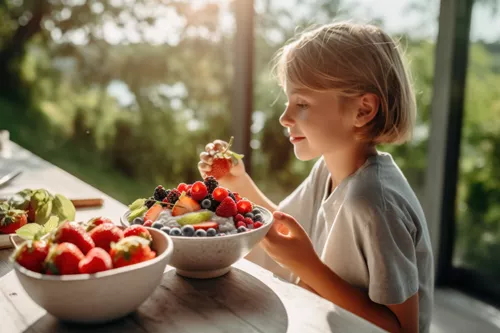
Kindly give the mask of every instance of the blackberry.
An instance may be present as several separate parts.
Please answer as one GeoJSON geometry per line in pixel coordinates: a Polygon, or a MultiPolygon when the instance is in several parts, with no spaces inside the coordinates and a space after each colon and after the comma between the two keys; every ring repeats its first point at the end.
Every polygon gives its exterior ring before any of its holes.
{"type": "Polygon", "coordinates": [[[174,189],[170,190],[166,198],[167,198],[167,201],[172,204],[175,204],[179,198],[181,194],[177,189],[174,189]]]}
{"type": "Polygon", "coordinates": [[[230,191],[228,191],[228,196],[232,198],[234,202],[237,202],[235,195],[230,191]]]}
{"type": "Polygon", "coordinates": [[[162,185],[158,185],[155,189],[154,192],[154,196],[153,194],[154,199],[158,201],[162,201],[166,196],[167,195],[165,190],[162,185]]]}
{"type": "Polygon", "coordinates": [[[145,201],[145,205],[148,209],[152,207],[155,203],[157,201],[153,198],[155,197],[151,197],[149,198],[145,201]]]}
{"type": "Polygon", "coordinates": [[[210,207],[209,207],[205,209],[209,209],[211,211],[215,212],[220,203],[216,200],[215,200],[211,194],[209,194],[203,199],[202,204],[204,200],[209,200],[211,203],[210,207]]]}
{"type": "Polygon", "coordinates": [[[213,190],[219,186],[218,181],[212,176],[208,176],[208,177],[204,179],[204,183],[206,186],[209,194],[210,194],[214,191],[213,190]]]}

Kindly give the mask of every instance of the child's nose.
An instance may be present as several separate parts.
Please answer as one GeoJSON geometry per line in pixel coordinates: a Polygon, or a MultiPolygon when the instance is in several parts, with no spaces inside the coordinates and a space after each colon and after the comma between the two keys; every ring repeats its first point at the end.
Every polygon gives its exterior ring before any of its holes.
{"type": "Polygon", "coordinates": [[[292,127],[294,124],[295,123],[292,117],[291,117],[289,108],[287,105],[287,107],[280,117],[280,119],[279,120],[281,125],[285,127],[292,127]]]}

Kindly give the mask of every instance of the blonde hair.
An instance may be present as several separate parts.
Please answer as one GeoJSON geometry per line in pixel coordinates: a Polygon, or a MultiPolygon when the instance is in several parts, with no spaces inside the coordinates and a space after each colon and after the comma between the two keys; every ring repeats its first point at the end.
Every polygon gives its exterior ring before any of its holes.
{"type": "Polygon", "coordinates": [[[359,140],[375,144],[394,143],[404,143],[411,138],[416,116],[416,104],[409,73],[401,57],[399,45],[378,27],[371,25],[363,25],[346,22],[340,22],[321,26],[301,34],[296,39],[280,49],[275,58],[275,72],[281,85],[290,82],[315,91],[333,90],[348,98],[371,92],[378,96],[380,104],[377,114],[371,122],[359,129],[356,135],[359,140]]]}

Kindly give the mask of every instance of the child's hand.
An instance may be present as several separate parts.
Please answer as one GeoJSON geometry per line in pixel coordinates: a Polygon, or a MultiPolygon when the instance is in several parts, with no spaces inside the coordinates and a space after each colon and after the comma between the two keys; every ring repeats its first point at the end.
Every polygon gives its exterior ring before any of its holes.
{"type": "Polygon", "coordinates": [[[300,224],[290,215],[277,211],[273,214],[275,221],[261,244],[265,251],[276,261],[296,273],[302,270],[305,264],[319,259],[314,249],[311,241],[307,234],[300,224]]]}
{"type": "Polygon", "coordinates": [[[200,154],[200,161],[198,164],[198,168],[201,175],[204,178],[212,174],[219,180],[230,181],[234,178],[245,174],[246,172],[244,164],[241,159],[237,160],[235,164],[230,158],[227,163],[221,163],[225,161],[216,161],[219,159],[216,155],[224,151],[229,151],[230,147],[228,143],[222,140],[216,140],[211,143],[208,143],[205,147],[205,151],[200,154]]]}

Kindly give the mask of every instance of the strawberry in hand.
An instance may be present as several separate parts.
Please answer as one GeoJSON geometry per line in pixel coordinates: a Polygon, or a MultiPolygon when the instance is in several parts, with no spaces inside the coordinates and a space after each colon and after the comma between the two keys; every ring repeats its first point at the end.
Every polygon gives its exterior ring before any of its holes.
{"type": "Polygon", "coordinates": [[[218,180],[225,177],[230,174],[237,176],[244,174],[244,165],[240,161],[244,156],[236,153],[230,150],[234,139],[232,136],[229,143],[219,140],[215,140],[214,143],[210,143],[205,147],[205,151],[200,154],[201,161],[198,164],[199,170],[203,178],[211,176],[218,180]]]}

